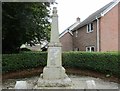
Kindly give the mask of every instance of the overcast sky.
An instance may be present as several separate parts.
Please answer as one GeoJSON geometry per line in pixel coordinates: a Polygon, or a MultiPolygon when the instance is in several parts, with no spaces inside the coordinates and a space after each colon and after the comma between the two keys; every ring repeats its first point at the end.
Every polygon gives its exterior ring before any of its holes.
{"type": "Polygon", "coordinates": [[[95,12],[95,11],[99,9],[110,2],[114,0],[56,0],[56,1],[58,4],[54,6],[57,6],[59,18],[59,31],[60,33],[66,29],[67,28],[74,23],[75,23],[77,17],[80,17],[81,18],[81,22],[82,21],[86,18],[91,14],[95,12]]]}

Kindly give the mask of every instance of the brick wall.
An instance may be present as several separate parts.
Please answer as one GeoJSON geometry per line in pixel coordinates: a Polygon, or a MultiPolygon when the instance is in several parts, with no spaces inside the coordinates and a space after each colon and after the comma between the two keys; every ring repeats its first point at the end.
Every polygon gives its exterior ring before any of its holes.
{"type": "Polygon", "coordinates": [[[97,50],[96,47],[97,42],[95,41],[97,41],[96,38],[97,37],[96,34],[96,26],[97,22],[95,21],[94,20],[93,25],[94,31],[90,33],[87,33],[87,26],[83,26],[83,27],[77,30],[78,31],[78,35],[76,38],[76,31],[74,31],[73,34],[74,35],[73,40],[74,41],[73,44],[74,49],[77,48],[79,48],[79,51],[86,51],[86,46],[94,46],[95,48],[95,52],[97,50]]]}
{"type": "MultiPolygon", "coordinates": [[[[118,51],[118,47],[120,51],[120,45],[118,46],[118,41],[120,40],[120,3],[116,6],[111,10],[104,16],[100,18],[99,23],[100,21],[100,27],[99,25],[100,31],[99,31],[100,33],[100,51],[118,51]],[[119,15],[119,20],[118,18],[119,15]],[[119,33],[118,31],[119,29],[119,33]],[[119,37],[119,40],[118,39],[119,37]]],[[[97,37],[96,33],[97,27],[97,22],[96,19],[93,23],[94,31],[90,33],[87,33],[87,26],[83,26],[83,27],[77,30],[78,32],[77,31],[78,34],[76,38],[76,31],[74,31],[73,33],[73,37],[68,33],[67,33],[62,37],[60,38],[61,44],[62,42],[63,48],[62,46],[63,51],[78,50],[79,48],[79,51],[86,51],[86,46],[93,46],[95,47],[95,51],[97,51],[97,37]]]]}
{"type": "Polygon", "coordinates": [[[100,51],[117,51],[118,49],[118,5],[116,6],[111,10],[104,16],[101,18],[100,23],[100,51]]]}
{"type": "Polygon", "coordinates": [[[73,49],[73,41],[72,36],[68,31],[65,35],[60,38],[60,41],[62,45],[62,50],[65,51],[72,51],[73,49]]]}
{"type": "Polygon", "coordinates": [[[118,49],[120,52],[120,2],[118,5],[118,49]]]}

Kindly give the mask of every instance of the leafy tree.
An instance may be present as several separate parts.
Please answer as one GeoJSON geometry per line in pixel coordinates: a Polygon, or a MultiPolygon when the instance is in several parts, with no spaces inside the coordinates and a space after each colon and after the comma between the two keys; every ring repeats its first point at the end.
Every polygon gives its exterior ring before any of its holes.
{"type": "Polygon", "coordinates": [[[49,23],[50,15],[50,3],[43,3],[33,2],[35,3],[27,2],[6,2],[2,3],[2,36],[2,52],[5,53],[9,53],[18,52],[20,48],[21,45],[27,42],[28,43],[32,45],[33,45],[37,42],[40,42],[40,40],[49,40],[50,30],[50,21],[49,23]]]}

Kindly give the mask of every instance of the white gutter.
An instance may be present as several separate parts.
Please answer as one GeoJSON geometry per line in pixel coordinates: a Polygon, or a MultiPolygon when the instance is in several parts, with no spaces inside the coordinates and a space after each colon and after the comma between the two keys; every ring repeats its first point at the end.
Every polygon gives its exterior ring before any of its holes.
{"type": "Polygon", "coordinates": [[[99,30],[99,20],[96,16],[97,24],[97,52],[101,51],[100,50],[100,46],[99,41],[100,43],[99,38],[100,38],[99,35],[100,37],[99,30]]]}

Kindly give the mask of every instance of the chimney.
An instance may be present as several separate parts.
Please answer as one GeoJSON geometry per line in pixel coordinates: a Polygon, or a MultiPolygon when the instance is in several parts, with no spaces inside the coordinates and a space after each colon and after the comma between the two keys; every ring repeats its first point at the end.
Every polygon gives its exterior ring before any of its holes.
{"type": "Polygon", "coordinates": [[[80,22],[80,18],[78,16],[76,19],[76,22],[80,22]]]}

